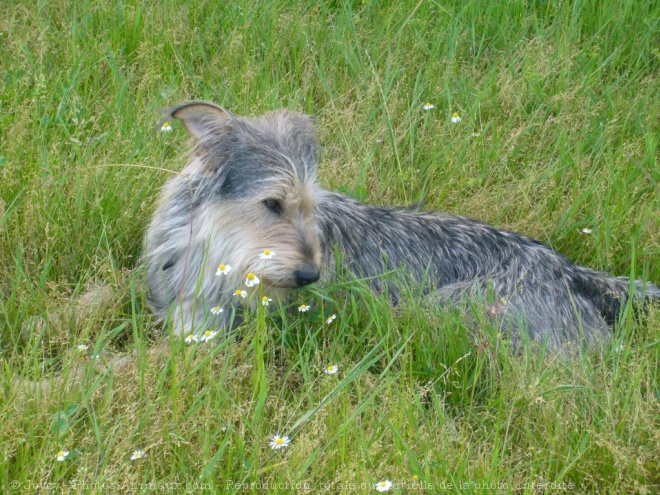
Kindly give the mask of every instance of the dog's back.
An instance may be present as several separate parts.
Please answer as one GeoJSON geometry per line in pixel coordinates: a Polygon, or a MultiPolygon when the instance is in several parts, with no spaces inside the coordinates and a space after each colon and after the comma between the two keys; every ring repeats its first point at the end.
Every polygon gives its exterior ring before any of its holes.
{"type": "MultiPolygon", "coordinates": [[[[439,300],[458,306],[468,297],[482,302],[484,311],[510,327],[515,341],[517,330],[526,329],[533,340],[546,341],[553,349],[583,341],[607,340],[618,315],[627,301],[630,284],[629,280],[610,276],[572,263],[569,259],[537,241],[516,233],[497,229],[470,219],[439,213],[415,212],[403,209],[387,209],[372,207],[338,194],[328,192],[323,195],[317,213],[328,265],[335,266],[332,256],[334,244],[343,257],[342,263],[356,276],[368,279],[379,290],[386,289],[396,301],[398,294],[398,281],[396,275],[388,278],[387,288],[377,276],[387,272],[401,272],[404,281],[428,285],[428,291],[437,295],[439,300]]],[[[660,289],[654,285],[635,282],[636,296],[660,300],[660,289]]]]}

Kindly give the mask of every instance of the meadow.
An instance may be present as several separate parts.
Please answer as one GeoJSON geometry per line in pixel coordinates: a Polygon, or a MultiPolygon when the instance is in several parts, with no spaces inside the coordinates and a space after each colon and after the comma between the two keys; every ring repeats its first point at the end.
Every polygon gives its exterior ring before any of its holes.
{"type": "Polygon", "coordinates": [[[127,1],[4,0],[0,13],[0,342],[0,492],[5,493],[375,493],[379,482],[391,480],[391,493],[650,494],[660,491],[660,307],[640,316],[626,310],[608,346],[569,360],[528,346],[513,350],[505,336],[486,321],[468,325],[457,315],[412,297],[397,308],[350,279],[295,292],[294,299],[251,314],[244,324],[211,344],[187,345],[149,314],[140,262],[142,239],[162,183],[185,164],[188,135],[179,122],[163,133],[159,120],[163,108],[193,99],[209,99],[243,116],[285,107],[316,116],[321,147],[320,184],[374,204],[443,210],[535,237],[582,265],[660,284],[660,3],[634,0],[467,0],[349,0],[127,1]],[[291,444],[276,451],[268,445],[276,434],[289,436],[291,444]],[[102,291],[104,304],[78,304],[94,290],[102,291]],[[295,310],[303,302],[312,308],[305,314],[295,310]]]}

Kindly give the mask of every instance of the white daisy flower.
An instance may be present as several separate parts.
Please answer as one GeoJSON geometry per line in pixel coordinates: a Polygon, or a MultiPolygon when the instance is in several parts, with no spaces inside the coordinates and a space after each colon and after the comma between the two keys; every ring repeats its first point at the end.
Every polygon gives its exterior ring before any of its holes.
{"type": "Polygon", "coordinates": [[[260,258],[266,260],[270,259],[275,256],[276,253],[272,251],[269,249],[265,249],[263,253],[260,256],[260,258]]]}
{"type": "Polygon", "coordinates": [[[197,342],[198,340],[198,339],[197,335],[191,333],[185,337],[185,343],[189,344],[193,342],[197,342]]]}
{"type": "Polygon", "coordinates": [[[384,492],[389,491],[393,484],[390,480],[384,480],[376,484],[376,490],[379,492],[384,492]]]}
{"type": "Polygon", "coordinates": [[[218,307],[220,306],[216,306],[212,308],[211,308],[210,312],[215,315],[217,315],[223,312],[224,310],[225,309],[218,307]]]}
{"type": "Polygon", "coordinates": [[[327,374],[336,374],[338,371],[338,366],[336,365],[328,365],[324,371],[327,374]]]}
{"type": "Polygon", "coordinates": [[[593,230],[589,228],[585,228],[581,231],[585,234],[592,234],[593,232],[593,230]]]}
{"type": "Polygon", "coordinates": [[[310,306],[305,304],[301,304],[298,308],[298,311],[301,312],[305,312],[309,311],[310,307],[310,306]]]}
{"type": "Polygon", "coordinates": [[[161,128],[161,131],[164,132],[170,132],[173,130],[169,122],[164,122],[161,128]]]}
{"type": "Polygon", "coordinates": [[[429,111],[435,108],[435,105],[432,104],[427,102],[423,107],[424,112],[425,111],[429,111]]]}
{"type": "Polygon", "coordinates": [[[330,324],[335,320],[337,319],[336,314],[332,314],[331,316],[326,319],[326,324],[330,324]]]}
{"type": "Polygon", "coordinates": [[[462,119],[461,118],[457,112],[454,112],[452,116],[451,121],[453,123],[457,123],[461,122],[462,119]]]}
{"type": "Polygon", "coordinates": [[[141,458],[145,456],[145,451],[143,450],[135,450],[132,454],[130,458],[130,460],[136,460],[141,458]]]}
{"type": "Polygon", "coordinates": [[[247,292],[244,290],[238,289],[234,292],[234,296],[243,298],[244,299],[248,298],[247,297],[247,292]]]}
{"type": "Polygon", "coordinates": [[[88,350],[89,346],[90,345],[85,344],[81,344],[77,346],[77,349],[80,351],[84,351],[88,350]]]}
{"type": "Polygon", "coordinates": [[[264,306],[268,306],[269,303],[272,302],[272,299],[267,297],[268,296],[264,296],[263,298],[262,296],[262,305],[264,306]]]}
{"type": "Polygon", "coordinates": [[[272,449],[276,450],[288,447],[290,443],[290,438],[287,436],[274,435],[270,443],[269,444],[272,449]]]}
{"type": "Polygon", "coordinates": [[[204,334],[200,337],[201,342],[207,342],[211,340],[216,337],[218,333],[217,331],[212,331],[208,330],[204,332],[204,334]]]}
{"type": "Polygon", "coordinates": [[[230,272],[232,268],[230,265],[221,263],[218,267],[216,272],[216,276],[225,275],[226,275],[230,272]]]}
{"type": "Polygon", "coordinates": [[[56,458],[58,462],[60,462],[65,461],[68,456],[69,456],[70,452],[66,450],[62,450],[58,452],[57,451],[56,458]]]}
{"type": "Polygon", "coordinates": [[[250,272],[247,276],[245,280],[245,283],[247,287],[253,287],[259,284],[260,280],[254,273],[250,272]]]}

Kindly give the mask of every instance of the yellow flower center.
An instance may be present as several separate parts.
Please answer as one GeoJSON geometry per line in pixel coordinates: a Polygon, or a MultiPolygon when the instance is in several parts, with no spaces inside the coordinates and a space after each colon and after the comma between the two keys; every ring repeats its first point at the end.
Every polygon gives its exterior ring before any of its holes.
{"type": "Polygon", "coordinates": [[[59,451],[57,455],[58,457],[62,457],[66,455],[65,454],[63,451],[59,451]]]}
{"type": "Polygon", "coordinates": [[[262,299],[263,302],[266,302],[270,299],[266,296],[264,296],[262,299]]]}
{"type": "Polygon", "coordinates": [[[249,281],[253,281],[255,279],[255,275],[253,273],[249,273],[247,276],[247,278],[249,281]]]}
{"type": "Polygon", "coordinates": [[[413,475],[413,480],[415,480],[415,481],[419,479],[419,476],[417,475],[413,475]]]}
{"type": "Polygon", "coordinates": [[[271,255],[271,251],[269,249],[265,249],[264,251],[264,255],[269,256],[271,255]]]}
{"type": "Polygon", "coordinates": [[[453,115],[454,118],[459,116],[460,115],[456,112],[454,112],[453,115]]]}
{"type": "Polygon", "coordinates": [[[334,370],[334,366],[332,365],[330,365],[326,368],[330,371],[333,371],[334,370]]]}
{"type": "Polygon", "coordinates": [[[224,264],[220,264],[219,266],[219,270],[222,271],[224,271],[226,269],[226,265],[224,264]]]}
{"type": "Polygon", "coordinates": [[[283,439],[278,437],[278,438],[275,439],[275,443],[279,445],[283,444],[283,439]]]}
{"type": "Polygon", "coordinates": [[[211,335],[211,331],[207,330],[206,332],[205,330],[205,336],[209,337],[211,335]]]}

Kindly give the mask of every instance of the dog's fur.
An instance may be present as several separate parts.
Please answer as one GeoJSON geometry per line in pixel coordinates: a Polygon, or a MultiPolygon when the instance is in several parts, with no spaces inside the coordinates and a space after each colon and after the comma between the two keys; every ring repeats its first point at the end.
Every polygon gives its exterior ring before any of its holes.
{"type": "Polygon", "coordinates": [[[333,275],[336,252],[341,254],[341,263],[354,277],[367,278],[375,291],[387,291],[396,303],[402,284],[421,284],[442,304],[458,305],[465,299],[485,301],[486,314],[499,319],[516,342],[520,331],[556,350],[583,342],[606,341],[633,285],[637,301],[660,299],[660,288],[614,277],[577,265],[541,243],[517,233],[496,229],[473,220],[446,214],[367,206],[349,197],[322,189],[317,182],[317,143],[313,118],[286,110],[272,112],[255,119],[240,117],[209,102],[194,102],[170,109],[168,118],[181,119],[193,138],[192,158],[184,171],[167,182],[144,242],[150,302],[158,318],[172,317],[176,333],[199,333],[212,326],[227,329],[244,300],[233,295],[236,289],[245,289],[246,274],[252,272],[261,278],[258,296],[283,297],[292,290],[333,275]],[[219,263],[232,265],[229,275],[215,275],[219,263]],[[259,258],[266,248],[276,253],[269,261],[259,258]],[[217,305],[225,309],[219,316],[209,313],[217,305]]]}

